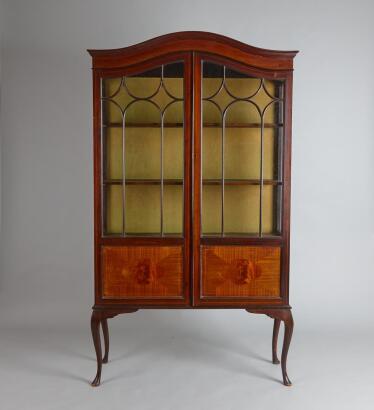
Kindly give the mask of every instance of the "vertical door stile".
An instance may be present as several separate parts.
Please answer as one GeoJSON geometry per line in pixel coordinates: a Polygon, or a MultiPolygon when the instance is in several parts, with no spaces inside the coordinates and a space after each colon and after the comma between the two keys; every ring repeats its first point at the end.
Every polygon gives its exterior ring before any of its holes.
{"type": "Polygon", "coordinates": [[[199,54],[195,53],[193,55],[193,140],[193,146],[194,150],[193,155],[193,233],[193,252],[192,256],[193,260],[193,270],[192,274],[193,278],[193,294],[192,303],[195,307],[197,301],[200,299],[200,243],[201,221],[201,137],[201,59],[199,54]]]}
{"type": "Polygon", "coordinates": [[[184,282],[185,298],[188,305],[192,306],[192,295],[193,293],[191,289],[193,277],[193,266],[192,257],[193,253],[192,249],[193,245],[193,206],[192,202],[193,194],[193,150],[192,152],[193,142],[192,140],[193,134],[193,55],[191,51],[186,55],[185,62],[184,79],[185,84],[184,95],[184,179],[183,183],[184,203],[184,227],[183,231],[184,241],[184,282]]]}

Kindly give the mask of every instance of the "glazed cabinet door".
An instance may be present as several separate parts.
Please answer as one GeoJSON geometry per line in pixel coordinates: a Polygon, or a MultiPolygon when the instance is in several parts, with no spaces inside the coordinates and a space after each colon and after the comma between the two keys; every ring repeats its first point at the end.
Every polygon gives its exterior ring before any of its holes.
{"type": "Polygon", "coordinates": [[[180,53],[166,57],[155,59],[120,69],[96,71],[94,76],[95,86],[95,153],[96,201],[96,261],[97,281],[96,298],[100,303],[141,304],[157,305],[178,304],[189,304],[190,216],[190,172],[191,58],[189,53],[180,53]]]}
{"type": "Polygon", "coordinates": [[[284,264],[284,244],[288,232],[283,226],[286,215],[283,211],[285,178],[284,171],[285,117],[285,79],[278,73],[263,72],[222,58],[199,54],[195,57],[194,68],[195,113],[194,132],[195,175],[194,190],[194,305],[278,304],[282,303],[282,275],[284,264]]]}

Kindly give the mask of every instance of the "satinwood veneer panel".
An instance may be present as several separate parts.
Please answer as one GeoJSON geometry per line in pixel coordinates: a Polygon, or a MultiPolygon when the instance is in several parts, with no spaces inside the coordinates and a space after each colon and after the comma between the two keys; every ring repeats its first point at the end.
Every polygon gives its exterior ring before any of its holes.
{"type": "Polygon", "coordinates": [[[152,297],[167,298],[181,298],[183,295],[183,246],[104,246],[102,249],[102,264],[103,298],[148,298],[152,297]]]}
{"type": "Polygon", "coordinates": [[[280,297],[280,261],[281,251],[279,247],[230,246],[202,246],[201,250],[202,266],[202,281],[201,297],[270,297],[280,297]]]}

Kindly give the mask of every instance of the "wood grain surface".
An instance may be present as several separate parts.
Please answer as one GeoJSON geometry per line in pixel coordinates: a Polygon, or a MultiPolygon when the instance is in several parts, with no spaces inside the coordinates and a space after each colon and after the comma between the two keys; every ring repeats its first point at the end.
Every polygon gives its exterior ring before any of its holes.
{"type": "Polygon", "coordinates": [[[285,70],[293,68],[293,59],[299,51],[278,51],[265,49],[254,47],[236,40],[218,34],[198,31],[183,31],[160,36],[125,48],[101,50],[87,50],[92,57],[92,62],[93,68],[108,68],[121,67],[132,64],[140,63],[161,54],[169,54],[174,52],[191,51],[202,51],[233,58],[233,59],[252,66],[276,70],[285,70]]]}
{"type": "Polygon", "coordinates": [[[271,297],[280,296],[280,257],[281,253],[279,247],[259,247],[237,246],[202,246],[201,252],[202,266],[202,282],[201,297],[236,297],[267,296],[271,297]]]}
{"type": "Polygon", "coordinates": [[[179,297],[183,297],[183,246],[103,246],[102,251],[103,297],[116,298],[120,298],[179,297]]]}

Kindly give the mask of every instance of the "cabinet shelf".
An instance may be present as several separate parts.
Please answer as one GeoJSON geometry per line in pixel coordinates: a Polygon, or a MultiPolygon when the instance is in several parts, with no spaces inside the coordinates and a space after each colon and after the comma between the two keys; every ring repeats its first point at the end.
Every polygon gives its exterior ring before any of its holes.
{"type": "MultiPolygon", "coordinates": [[[[160,185],[161,183],[161,179],[125,179],[125,185],[160,185]]],[[[181,179],[163,179],[163,184],[166,185],[183,185],[183,180],[181,179]]],[[[121,185],[123,184],[123,180],[121,179],[106,179],[102,182],[107,185],[121,185]]]]}
{"type": "MultiPolygon", "coordinates": [[[[257,179],[224,179],[224,184],[227,185],[261,185],[261,180],[257,179]]],[[[205,185],[221,185],[222,183],[222,179],[203,179],[202,182],[205,185]]],[[[272,185],[276,186],[278,185],[282,185],[282,181],[265,179],[263,181],[264,186],[265,185],[272,185]]]]}
{"type": "MultiPolygon", "coordinates": [[[[147,122],[138,122],[134,123],[125,123],[126,128],[161,128],[161,123],[159,122],[155,123],[147,122]]],[[[183,128],[183,123],[176,122],[174,123],[166,122],[168,123],[163,123],[163,127],[166,128],[183,128]]],[[[111,123],[103,124],[103,127],[111,128],[122,128],[123,124],[120,122],[113,122],[111,123]]]]}
{"type": "MultiPolygon", "coordinates": [[[[224,179],[224,185],[261,185],[261,181],[258,179],[224,179]]],[[[161,185],[161,179],[125,179],[125,185],[161,185]]],[[[183,179],[164,179],[163,182],[164,185],[183,185],[183,179]]],[[[222,185],[222,179],[203,179],[202,181],[203,185],[222,185]]],[[[122,179],[106,179],[102,182],[107,185],[122,185],[123,181],[122,179]]],[[[270,185],[277,186],[282,185],[282,181],[265,179],[263,181],[263,185],[270,185]]]]}
{"type": "MultiPolygon", "coordinates": [[[[225,128],[261,128],[261,123],[225,123],[225,128]]],[[[223,124],[219,123],[214,123],[204,122],[203,125],[204,128],[221,128],[223,124]]],[[[283,127],[283,124],[269,123],[264,123],[264,128],[279,128],[283,127]]]]}
{"type": "Polygon", "coordinates": [[[164,233],[161,236],[161,232],[150,233],[138,232],[140,233],[125,233],[125,235],[116,233],[107,233],[103,236],[106,238],[161,238],[159,237],[166,238],[183,238],[183,234],[181,233],[164,233]]]}
{"type": "MultiPolygon", "coordinates": [[[[231,239],[244,238],[259,238],[259,235],[257,231],[257,233],[253,233],[247,232],[249,233],[227,232],[223,233],[219,232],[212,233],[208,232],[210,233],[205,233],[201,235],[201,238],[209,239],[210,238],[214,239],[219,238],[231,239]]],[[[275,233],[271,234],[264,234],[260,237],[263,239],[278,239],[282,236],[281,235],[280,233],[275,233]]]]}
{"type": "MultiPolygon", "coordinates": [[[[152,123],[141,122],[137,123],[125,123],[126,128],[160,128],[162,123],[152,123]]],[[[261,123],[226,123],[224,128],[261,128],[261,123]]],[[[183,128],[183,123],[175,122],[176,123],[168,122],[163,124],[163,128],[183,128]]],[[[120,122],[113,122],[111,123],[103,124],[103,127],[111,128],[122,128],[123,124],[120,122]]],[[[203,123],[203,128],[221,128],[221,123],[203,123]]],[[[283,124],[269,123],[265,123],[263,128],[279,128],[283,127],[283,124]]]]}

